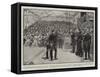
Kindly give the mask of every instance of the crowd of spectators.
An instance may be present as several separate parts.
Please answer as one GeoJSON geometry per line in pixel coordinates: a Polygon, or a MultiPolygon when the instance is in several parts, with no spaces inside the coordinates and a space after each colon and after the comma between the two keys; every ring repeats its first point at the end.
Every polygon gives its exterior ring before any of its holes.
{"type": "MultiPolygon", "coordinates": [[[[31,45],[38,46],[45,46],[46,40],[47,39],[49,34],[50,34],[50,32],[52,29],[58,32],[58,41],[61,43],[63,42],[64,38],[65,37],[69,35],[69,25],[70,27],[74,25],[73,24],[69,22],[61,21],[38,21],[36,22],[30,26],[26,29],[24,29],[24,44],[27,46],[33,46],[31,45]]],[[[61,46],[60,45],[59,43],[59,46],[60,47],[63,47],[61,46]]]]}

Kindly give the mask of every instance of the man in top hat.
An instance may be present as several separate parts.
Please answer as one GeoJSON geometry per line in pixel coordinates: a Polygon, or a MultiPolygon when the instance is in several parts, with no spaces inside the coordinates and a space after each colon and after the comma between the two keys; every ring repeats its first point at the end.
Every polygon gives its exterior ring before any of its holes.
{"type": "Polygon", "coordinates": [[[57,57],[57,34],[53,29],[51,33],[49,36],[48,40],[50,47],[50,60],[51,60],[55,59],[56,61],[57,57]],[[53,57],[53,53],[54,51],[54,55],[53,57]]]}

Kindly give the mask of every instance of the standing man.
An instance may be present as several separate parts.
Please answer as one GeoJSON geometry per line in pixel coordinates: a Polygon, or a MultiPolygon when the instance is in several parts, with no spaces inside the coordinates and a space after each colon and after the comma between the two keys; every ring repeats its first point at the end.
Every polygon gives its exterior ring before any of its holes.
{"type": "Polygon", "coordinates": [[[90,59],[90,50],[91,40],[91,36],[87,30],[86,33],[84,36],[83,44],[85,56],[85,60],[90,59]]]}
{"type": "Polygon", "coordinates": [[[76,43],[75,34],[76,33],[72,32],[71,39],[72,51],[73,54],[75,51],[75,47],[76,43]]]}
{"type": "Polygon", "coordinates": [[[54,59],[56,60],[57,58],[57,34],[53,29],[52,32],[49,37],[48,39],[50,47],[50,60],[52,61],[54,59]],[[54,57],[53,56],[53,50],[54,52],[54,57]]]}
{"type": "Polygon", "coordinates": [[[76,55],[81,56],[79,57],[83,57],[83,54],[82,45],[83,36],[80,30],[79,33],[77,35],[77,50],[76,55]]]}
{"type": "Polygon", "coordinates": [[[49,58],[50,46],[48,38],[49,37],[47,33],[46,45],[46,59],[50,59],[49,58]]]}

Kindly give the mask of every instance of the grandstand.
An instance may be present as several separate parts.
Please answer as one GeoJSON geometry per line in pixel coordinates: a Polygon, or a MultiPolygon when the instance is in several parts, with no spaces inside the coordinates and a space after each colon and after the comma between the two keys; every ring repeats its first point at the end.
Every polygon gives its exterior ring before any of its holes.
{"type": "Polygon", "coordinates": [[[68,37],[70,40],[70,35],[71,31],[79,29],[79,30],[84,31],[85,28],[88,28],[93,34],[93,23],[94,22],[88,21],[91,19],[93,21],[93,15],[91,13],[77,12],[70,12],[68,13],[72,13],[65,16],[65,12],[64,15],[60,15],[58,17],[58,15],[56,16],[52,15],[44,17],[42,17],[42,18],[32,12],[28,14],[25,14],[24,20],[28,22],[24,22],[25,27],[27,24],[28,26],[24,28],[24,33],[23,31],[24,36],[24,40],[25,38],[27,42],[27,40],[32,40],[29,42],[33,42],[37,40],[38,42],[37,41],[38,45],[37,43],[38,46],[41,42],[42,43],[41,46],[44,46],[44,42],[47,38],[47,37],[51,30],[53,30],[57,31],[59,36],[61,37],[59,38],[63,40],[68,37]],[[83,20],[88,19],[85,21],[83,20]],[[71,16],[68,16],[69,15],[71,16]]]}

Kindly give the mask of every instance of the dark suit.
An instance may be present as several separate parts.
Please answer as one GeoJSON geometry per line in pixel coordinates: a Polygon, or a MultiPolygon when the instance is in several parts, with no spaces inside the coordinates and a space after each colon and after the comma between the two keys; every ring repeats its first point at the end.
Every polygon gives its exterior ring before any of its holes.
{"type": "Polygon", "coordinates": [[[84,34],[83,46],[85,54],[85,59],[90,59],[90,47],[91,41],[91,37],[89,33],[88,32],[85,36],[84,34]]]}
{"type": "Polygon", "coordinates": [[[48,40],[50,47],[50,59],[53,60],[53,49],[55,51],[54,54],[54,59],[58,58],[57,57],[57,34],[51,34],[48,39],[48,40]]]}
{"type": "Polygon", "coordinates": [[[76,55],[80,56],[81,58],[83,55],[82,46],[82,42],[83,38],[82,34],[79,32],[77,36],[77,50],[76,55]]]}

